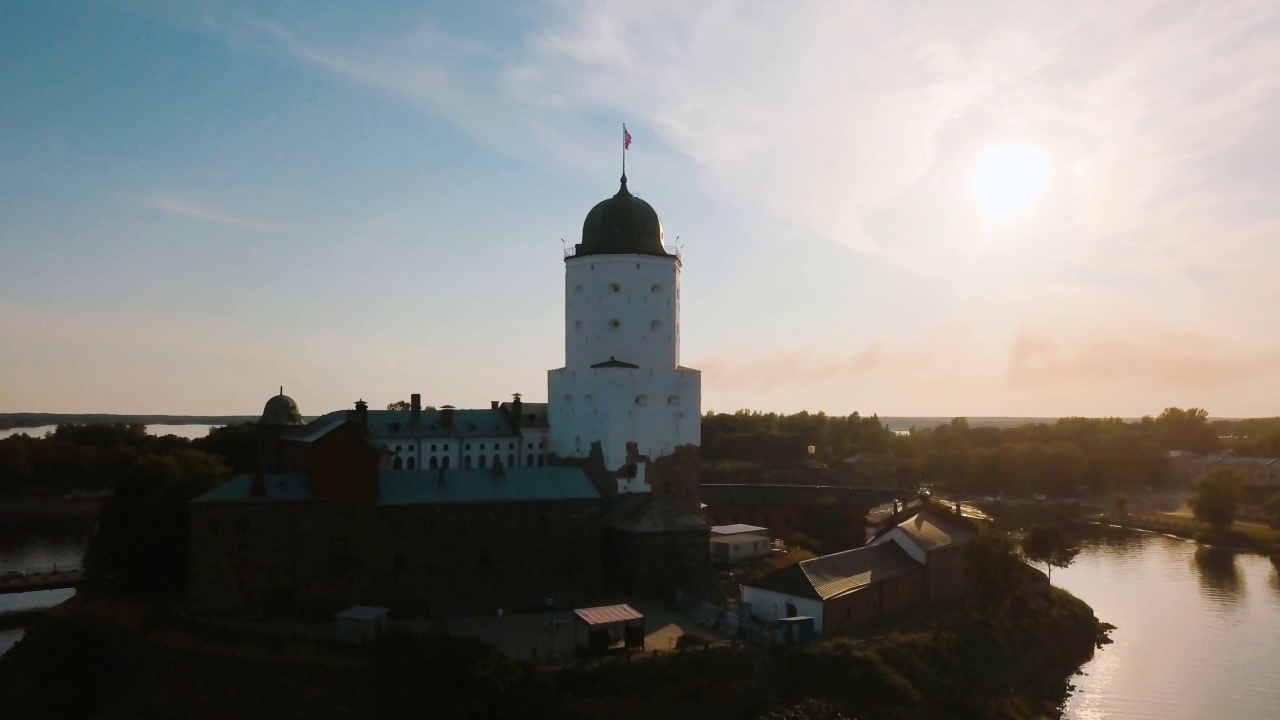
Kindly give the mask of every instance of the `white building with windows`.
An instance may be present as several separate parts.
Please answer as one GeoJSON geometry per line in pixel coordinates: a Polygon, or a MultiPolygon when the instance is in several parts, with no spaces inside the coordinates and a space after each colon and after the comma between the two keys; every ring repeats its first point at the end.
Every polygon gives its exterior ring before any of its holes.
{"type": "Polygon", "coordinates": [[[648,492],[644,463],[635,463],[636,455],[652,461],[673,453],[681,445],[700,445],[701,379],[699,371],[679,365],[681,257],[675,248],[664,246],[662,226],[652,206],[629,192],[624,174],[618,194],[594,206],[584,222],[582,240],[565,254],[565,367],[549,371],[547,412],[551,453],[563,458],[586,458],[598,443],[607,470],[622,471],[617,488],[620,493],[648,492]]]}

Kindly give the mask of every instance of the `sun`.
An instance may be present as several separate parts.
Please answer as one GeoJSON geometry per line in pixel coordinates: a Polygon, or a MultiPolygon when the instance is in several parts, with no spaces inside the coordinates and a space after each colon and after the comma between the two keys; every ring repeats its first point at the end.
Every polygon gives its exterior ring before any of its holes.
{"type": "Polygon", "coordinates": [[[997,146],[986,153],[978,164],[974,177],[974,195],[982,207],[988,221],[1001,222],[1012,220],[1029,208],[1037,199],[1044,189],[1050,170],[1050,161],[1047,155],[1037,148],[1023,144],[1010,143],[997,146]]]}

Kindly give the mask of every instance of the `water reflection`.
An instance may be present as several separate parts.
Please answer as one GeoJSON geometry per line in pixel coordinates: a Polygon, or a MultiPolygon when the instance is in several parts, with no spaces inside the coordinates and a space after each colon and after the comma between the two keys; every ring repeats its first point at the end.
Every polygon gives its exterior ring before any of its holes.
{"type": "Polygon", "coordinates": [[[1228,549],[1213,547],[1198,547],[1193,556],[1193,563],[1198,571],[1198,577],[1202,593],[1208,598],[1216,601],[1235,602],[1242,595],[1242,580],[1237,563],[1236,552],[1228,549]]]}

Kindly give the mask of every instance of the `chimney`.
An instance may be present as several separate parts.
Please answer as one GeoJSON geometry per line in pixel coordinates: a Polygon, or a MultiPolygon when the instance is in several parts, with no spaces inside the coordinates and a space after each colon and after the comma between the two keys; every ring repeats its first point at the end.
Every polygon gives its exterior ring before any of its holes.
{"type": "Polygon", "coordinates": [[[359,426],[362,431],[367,431],[368,423],[368,404],[361,399],[356,401],[353,421],[359,426]]]}
{"type": "Polygon", "coordinates": [[[454,414],[455,408],[451,405],[441,406],[441,426],[445,429],[452,429],[454,422],[454,414]]]}
{"type": "Polygon", "coordinates": [[[491,410],[498,410],[500,406],[500,401],[496,400],[492,400],[491,403],[491,410]]]}
{"type": "Polygon", "coordinates": [[[514,393],[511,408],[513,421],[516,429],[518,430],[522,427],[523,419],[521,393],[514,393]]]}
{"type": "Polygon", "coordinates": [[[955,506],[955,516],[962,516],[961,503],[960,501],[956,501],[955,506]]]}
{"type": "Polygon", "coordinates": [[[418,392],[411,395],[410,422],[411,426],[416,426],[420,424],[421,416],[421,396],[418,392]]]}

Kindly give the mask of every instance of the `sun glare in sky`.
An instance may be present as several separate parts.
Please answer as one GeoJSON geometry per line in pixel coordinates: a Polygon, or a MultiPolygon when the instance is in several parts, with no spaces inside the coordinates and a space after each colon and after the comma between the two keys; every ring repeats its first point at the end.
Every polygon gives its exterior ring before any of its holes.
{"type": "Polygon", "coordinates": [[[1049,173],[1050,163],[1048,156],[1037,148],[1028,145],[1011,143],[998,146],[987,152],[978,164],[974,178],[974,193],[989,221],[997,222],[1009,220],[1021,214],[1032,205],[1043,191],[1049,173]]]}

